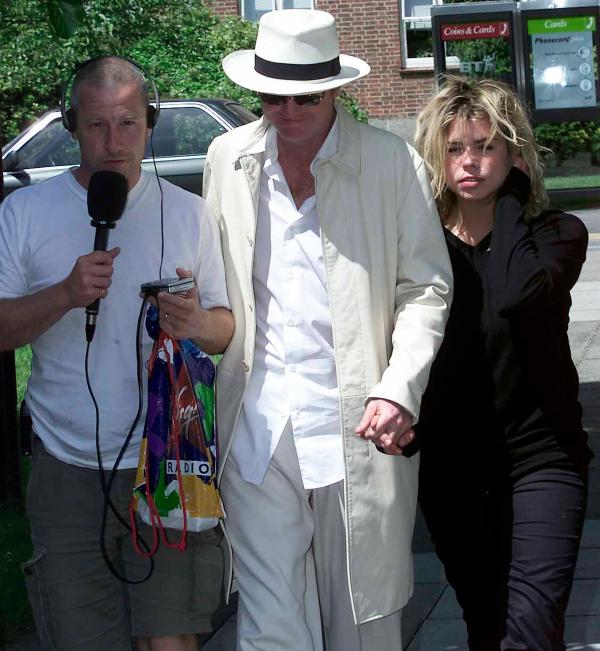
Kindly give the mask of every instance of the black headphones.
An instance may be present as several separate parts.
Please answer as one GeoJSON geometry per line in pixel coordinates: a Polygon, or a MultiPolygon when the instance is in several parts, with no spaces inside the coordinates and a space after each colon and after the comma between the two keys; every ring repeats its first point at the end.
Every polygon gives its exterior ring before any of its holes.
{"type": "Polygon", "coordinates": [[[128,62],[141,72],[149,83],[153,94],[155,106],[149,104],[147,108],[147,122],[148,128],[154,128],[158,120],[160,112],[160,101],[158,91],[155,83],[153,79],[142,66],[133,60],[128,58],[115,55],[104,55],[92,58],[78,65],[71,73],[63,86],[60,105],[62,122],[65,128],[70,132],[74,132],[77,127],[75,110],[71,107],[66,107],[67,96],[71,83],[79,73],[83,69],[89,65],[103,59],[114,58],[128,62]]]}

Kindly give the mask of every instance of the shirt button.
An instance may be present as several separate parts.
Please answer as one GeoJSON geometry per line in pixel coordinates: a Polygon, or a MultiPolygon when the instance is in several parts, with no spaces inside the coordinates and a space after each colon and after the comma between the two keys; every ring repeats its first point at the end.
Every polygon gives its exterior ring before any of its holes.
{"type": "Polygon", "coordinates": [[[248,305],[250,312],[253,312],[254,307],[253,306],[251,303],[248,305]]]}
{"type": "Polygon", "coordinates": [[[242,366],[245,373],[249,372],[249,367],[248,363],[244,360],[242,363],[242,366]]]}
{"type": "Polygon", "coordinates": [[[254,245],[253,244],[253,238],[251,236],[247,236],[247,240],[250,246],[254,245]]]}

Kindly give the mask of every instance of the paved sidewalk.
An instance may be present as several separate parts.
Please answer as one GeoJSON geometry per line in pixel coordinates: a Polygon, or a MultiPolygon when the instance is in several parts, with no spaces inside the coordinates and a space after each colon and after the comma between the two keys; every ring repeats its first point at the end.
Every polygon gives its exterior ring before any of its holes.
{"type": "MultiPolygon", "coordinates": [[[[584,410],[584,424],[590,436],[590,444],[596,455],[590,467],[590,494],[581,550],[572,594],[567,614],[566,636],[567,648],[572,651],[600,651],[600,234],[592,233],[587,261],[580,280],[574,289],[569,335],[573,356],[579,373],[581,385],[580,395],[584,410]]],[[[433,550],[423,520],[418,518],[414,541],[416,586],[414,595],[403,613],[403,637],[405,651],[467,651],[465,628],[452,590],[445,581],[443,570],[433,550]]],[[[202,647],[203,651],[235,651],[236,622],[234,614],[202,647]]],[[[41,651],[34,632],[21,637],[4,651],[41,651]]],[[[597,216],[600,224],[600,211],[579,211],[580,215],[597,216]]]]}

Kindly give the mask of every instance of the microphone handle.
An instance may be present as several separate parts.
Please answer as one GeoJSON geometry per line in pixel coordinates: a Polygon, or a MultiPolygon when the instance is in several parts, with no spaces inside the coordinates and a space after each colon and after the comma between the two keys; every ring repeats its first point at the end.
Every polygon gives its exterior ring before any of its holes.
{"type": "MultiPolygon", "coordinates": [[[[107,250],[109,234],[109,228],[102,226],[97,226],[96,229],[94,244],[94,251],[105,251],[107,250]]],[[[86,307],[86,315],[98,315],[99,303],[100,299],[99,298],[86,307]]]]}
{"type": "MultiPolygon", "coordinates": [[[[92,341],[95,332],[96,320],[99,310],[100,299],[98,298],[86,307],[86,338],[88,342],[92,341]]],[[[110,229],[105,226],[97,226],[96,229],[94,244],[94,251],[107,251],[109,233],[110,229]]]]}
{"type": "Polygon", "coordinates": [[[110,229],[105,226],[97,226],[96,229],[94,244],[94,251],[106,251],[108,247],[108,242],[110,229]]]}

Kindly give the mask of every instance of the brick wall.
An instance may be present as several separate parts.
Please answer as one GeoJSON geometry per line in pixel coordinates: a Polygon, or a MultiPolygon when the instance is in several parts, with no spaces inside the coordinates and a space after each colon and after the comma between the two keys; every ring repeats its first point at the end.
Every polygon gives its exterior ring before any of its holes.
{"type": "MultiPolygon", "coordinates": [[[[415,117],[433,92],[433,71],[402,70],[401,61],[399,0],[315,0],[316,8],[329,12],[335,16],[340,39],[340,49],[344,53],[360,57],[370,64],[371,72],[367,77],[352,84],[348,89],[358,100],[361,106],[367,110],[370,118],[383,119],[415,117]]],[[[220,14],[239,13],[238,0],[212,0],[213,9],[220,14]]]]}
{"type": "Polygon", "coordinates": [[[239,0],[208,0],[207,4],[212,7],[215,13],[219,15],[239,15],[239,0]]]}
{"type": "Polygon", "coordinates": [[[384,119],[409,117],[416,116],[433,91],[433,75],[431,71],[403,71],[401,65],[400,24],[399,3],[395,0],[316,0],[317,8],[330,12],[335,16],[338,27],[341,51],[364,59],[371,65],[371,73],[365,78],[353,84],[349,89],[367,110],[370,117],[384,119]]]}

